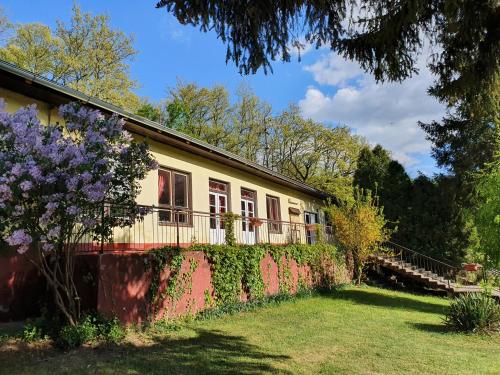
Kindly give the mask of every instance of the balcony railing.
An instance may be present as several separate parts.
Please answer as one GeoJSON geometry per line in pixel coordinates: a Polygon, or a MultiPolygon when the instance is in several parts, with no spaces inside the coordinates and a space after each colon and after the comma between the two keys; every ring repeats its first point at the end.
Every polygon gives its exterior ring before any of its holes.
{"type": "MultiPolygon", "coordinates": [[[[166,209],[153,206],[143,206],[146,214],[124,227],[114,227],[109,241],[95,241],[91,234],[81,240],[78,246],[79,252],[130,251],[147,250],[166,246],[187,247],[197,244],[226,244],[229,226],[233,221],[234,242],[238,244],[296,244],[333,243],[334,239],[331,227],[320,224],[309,225],[302,223],[295,223],[288,221],[279,221],[260,218],[238,216],[231,221],[226,215],[195,211],[166,209]]],[[[127,219],[127,210],[114,206],[107,206],[103,208],[102,216],[110,215],[127,219]]]]}

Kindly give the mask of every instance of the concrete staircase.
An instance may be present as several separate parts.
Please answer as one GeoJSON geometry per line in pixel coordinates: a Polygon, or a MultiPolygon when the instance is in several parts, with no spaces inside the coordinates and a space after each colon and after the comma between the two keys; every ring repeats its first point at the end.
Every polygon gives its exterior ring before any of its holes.
{"type": "Polygon", "coordinates": [[[396,273],[419,282],[429,287],[442,290],[449,292],[454,292],[452,291],[459,286],[444,277],[423,268],[420,268],[410,263],[396,259],[390,256],[376,255],[371,258],[380,265],[395,272],[396,273]]]}
{"type": "MultiPolygon", "coordinates": [[[[481,287],[477,285],[460,285],[455,281],[460,269],[451,265],[445,263],[396,244],[390,242],[385,246],[388,251],[385,253],[381,253],[371,256],[374,262],[387,269],[406,278],[411,279],[429,288],[446,291],[450,295],[456,295],[462,293],[477,293],[482,291],[481,287]]],[[[492,295],[497,298],[500,298],[500,290],[493,290],[492,295]]]]}

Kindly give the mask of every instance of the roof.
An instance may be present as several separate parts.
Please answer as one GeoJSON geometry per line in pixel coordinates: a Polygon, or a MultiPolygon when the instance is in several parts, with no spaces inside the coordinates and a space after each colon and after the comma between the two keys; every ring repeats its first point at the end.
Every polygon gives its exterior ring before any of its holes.
{"type": "Polygon", "coordinates": [[[300,181],[295,180],[261,165],[250,161],[240,156],[224,150],[170,128],[165,127],[158,123],[126,111],[119,107],[65,86],[59,84],[44,77],[32,73],[0,59],[0,82],[1,86],[13,91],[19,92],[25,95],[54,105],[58,105],[72,101],[78,101],[109,114],[117,114],[125,119],[125,128],[130,131],[178,148],[253,174],[273,181],[281,185],[321,198],[327,198],[328,194],[300,181]]]}

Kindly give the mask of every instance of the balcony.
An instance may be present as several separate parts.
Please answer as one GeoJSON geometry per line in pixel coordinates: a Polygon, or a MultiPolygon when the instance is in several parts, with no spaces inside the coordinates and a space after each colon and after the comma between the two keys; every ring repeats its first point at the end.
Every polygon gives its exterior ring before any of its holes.
{"type": "MultiPolygon", "coordinates": [[[[195,211],[162,209],[154,206],[141,206],[146,213],[135,221],[129,221],[130,225],[112,228],[111,240],[105,241],[94,241],[91,234],[79,241],[78,252],[141,251],[168,246],[173,246],[185,248],[197,244],[226,244],[229,229],[232,221],[235,243],[240,245],[269,244],[281,245],[294,244],[335,243],[331,227],[320,224],[307,225],[303,223],[294,223],[287,221],[279,221],[253,217],[244,217],[238,216],[232,220],[228,219],[226,215],[195,211]]],[[[115,206],[111,207],[107,206],[101,211],[103,216],[127,219],[127,211],[115,206]]]]}

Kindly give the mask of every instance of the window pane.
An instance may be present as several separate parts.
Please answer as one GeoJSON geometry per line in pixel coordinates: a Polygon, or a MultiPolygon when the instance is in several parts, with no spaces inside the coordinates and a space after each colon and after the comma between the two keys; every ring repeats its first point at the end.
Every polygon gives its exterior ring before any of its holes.
{"type": "Polygon", "coordinates": [[[161,170],[159,170],[158,173],[158,203],[160,204],[169,205],[171,204],[170,200],[171,198],[170,185],[170,172],[161,170]]]}
{"type": "Polygon", "coordinates": [[[222,212],[226,212],[221,210],[224,208],[225,210],[226,206],[226,197],[223,195],[219,195],[219,204],[221,211],[222,212]]]}
{"type": "Polygon", "coordinates": [[[245,189],[241,189],[241,197],[245,199],[252,200],[256,199],[255,198],[255,193],[253,191],[245,189]]]}
{"type": "Polygon", "coordinates": [[[187,179],[186,175],[174,174],[175,181],[174,182],[174,205],[177,207],[187,207],[187,179]]]}
{"type": "Polygon", "coordinates": [[[211,180],[209,180],[209,187],[212,191],[221,192],[227,192],[227,184],[222,182],[211,180]]]}
{"type": "Polygon", "coordinates": [[[164,222],[170,222],[172,221],[171,212],[170,210],[160,210],[159,213],[159,221],[164,222]]]}

